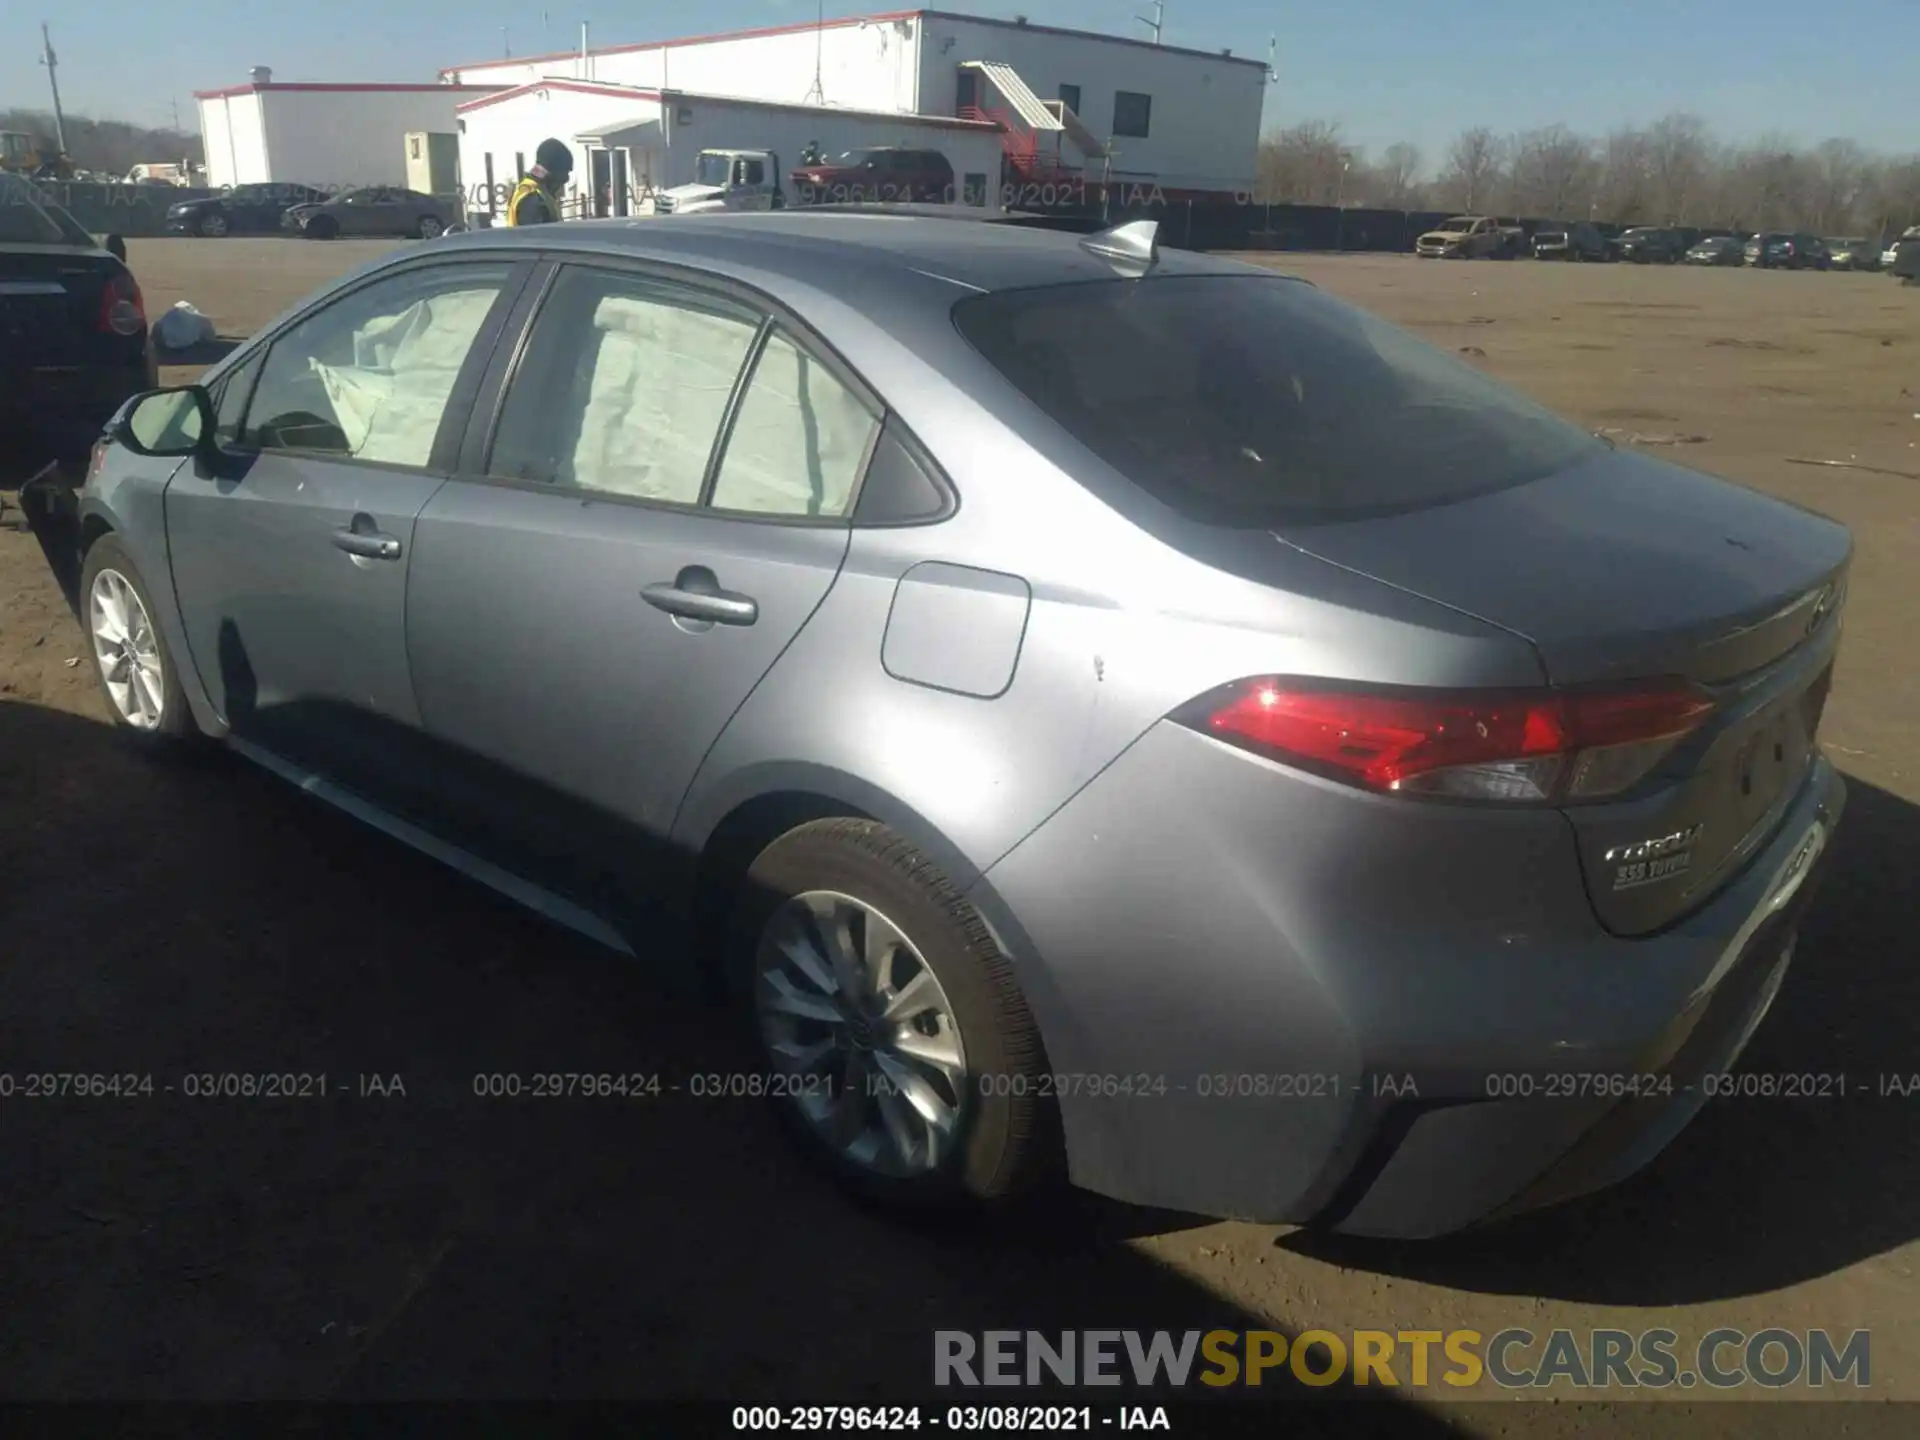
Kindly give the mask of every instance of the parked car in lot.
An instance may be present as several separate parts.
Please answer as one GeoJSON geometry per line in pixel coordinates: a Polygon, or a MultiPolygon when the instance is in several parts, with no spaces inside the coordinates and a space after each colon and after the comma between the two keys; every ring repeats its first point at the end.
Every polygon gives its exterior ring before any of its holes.
{"type": "Polygon", "coordinates": [[[319,187],[298,184],[266,183],[237,186],[222,194],[180,202],[167,208],[164,225],[169,234],[217,237],[235,234],[272,234],[280,232],[283,213],[294,205],[323,205],[329,196],[319,187]]]}
{"type": "Polygon", "coordinates": [[[954,173],[949,159],[939,150],[900,147],[872,147],[842,153],[818,164],[797,166],[790,175],[797,198],[803,204],[866,203],[952,203],[956,199],[954,173]]]}
{"type": "Polygon", "coordinates": [[[1690,247],[1682,257],[1685,264],[1702,266],[1738,266],[1742,264],[1744,247],[1741,241],[1730,234],[1703,238],[1690,247]]]}
{"type": "Polygon", "coordinates": [[[1634,227],[1624,231],[1615,242],[1618,255],[1623,260],[1633,263],[1673,264],[1681,259],[1686,249],[1679,234],[1671,230],[1658,227],[1634,227]]]}
{"type": "Polygon", "coordinates": [[[1536,231],[1532,239],[1532,253],[1536,259],[1601,262],[1612,258],[1606,237],[1590,222],[1576,222],[1536,231]]]}
{"type": "Polygon", "coordinates": [[[1830,267],[1834,269],[1865,271],[1878,270],[1880,262],[1880,245],[1863,237],[1825,237],[1822,242],[1828,253],[1830,267]]]}
{"type": "Polygon", "coordinates": [[[1830,259],[1823,240],[1807,232],[1773,232],[1761,233],[1747,242],[1743,253],[1744,263],[1749,266],[1796,270],[1812,268],[1823,270],[1829,268],[1830,259]]]}
{"type": "Polygon", "coordinates": [[[1385,1235],[1426,1236],[1612,1183],[1659,1153],[1735,1062],[1777,994],[1845,798],[1816,738],[1840,638],[1852,544],[1844,527],[1781,501],[1595,438],[1446,354],[1298,279],[1206,254],[1159,250],[1151,221],[1084,238],[973,220],[797,211],[477,232],[383,256],[312,296],[190,386],[150,391],[119,413],[81,488],[34,487],[33,527],[67,564],[109,713],[130,742],[161,749],[212,735],[305,789],[613,947],[729,983],[769,1101],[808,1154],[862,1191],[907,1203],[1002,1200],[1067,1179],[1140,1204],[1385,1235]]]}
{"type": "Polygon", "coordinates": [[[463,219],[457,199],[443,199],[400,187],[374,186],[351,190],[324,202],[295,205],[285,210],[280,220],[282,230],[315,239],[330,239],[340,237],[406,237],[433,238],[463,219]]]}
{"type": "Polygon", "coordinates": [[[1497,218],[1486,216],[1462,216],[1448,219],[1435,229],[1418,236],[1414,253],[1423,258],[1508,258],[1519,251],[1524,239],[1524,233],[1515,227],[1503,226],[1497,218]]]}
{"type": "Polygon", "coordinates": [[[12,459],[30,464],[84,459],[103,427],[128,398],[156,384],[155,362],[141,288],[125,262],[125,243],[113,235],[100,244],[38,186],[22,177],[0,172],[0,434],[12,459]]]}

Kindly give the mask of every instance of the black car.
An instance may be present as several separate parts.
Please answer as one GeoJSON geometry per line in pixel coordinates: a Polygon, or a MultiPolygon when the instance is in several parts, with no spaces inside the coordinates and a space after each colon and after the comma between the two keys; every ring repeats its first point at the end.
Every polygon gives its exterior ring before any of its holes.
{"type": "Polygon", "coordinates": [[[41,465],[50,460],[81,461],[124,401],[158,383],[142,291],[124,261],[125,243],[111,235],[103,246],[29,180],[0,172],[0,430],[13,459],[41,465]]]}
{"type": "Polygon", "coordinates": [[[283,213],[292,205],[322,203],[328,196],[320,187],[301,184],[264,183],[237,186],[221,194],[184,201],[169,207],[164,224],[169,234],[216,237],[237,234],[278,234],[283,213]]]}
{"type": "Polygon", "coordinates": [[[1616,241],[1617,252],[1621,259],[1635,263],[1673,264],[1681,259],[1685,248],[1679,235],[1673,231],[1656,227],[1634,227],[1623,232],[1616,241]]]}
{"type": "Polygon", "coordinates": [[[1740,266],[1743,262],[1743,243],[1732,235],[1707,236],[1698,241],[1684,253],[1683,262],[1689,265],[1722,267],[1729,266],[1740,266]]]}
{"type": "Polygon", "coordinates": [[[1538,230],[1532,237],[1532,253],[1536,259],[1599,262],[1612,258],[1606,238],[1592,223],[1575,222],[1538,230]]]}
{"type": "Polygon", "coordinates": [[[1744,250],[1744,264],[1761,268],[1777,268],[1795,270],[1811,268],[1824,270],[1830,267],[1830,256],[1823,239],[1808,232],[1765,232],[1748,241],[1744,250]]]}

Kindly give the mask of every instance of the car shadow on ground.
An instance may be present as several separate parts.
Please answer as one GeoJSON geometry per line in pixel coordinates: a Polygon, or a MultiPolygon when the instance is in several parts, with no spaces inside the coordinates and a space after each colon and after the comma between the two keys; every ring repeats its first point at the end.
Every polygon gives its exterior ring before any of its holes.
{"type": "MultiPolygon", "coordinates": [[[[171,761],[137,753],[107,725],[33,705],[0,702],[0,1051],[9,1074],[116,1076],[121,1094],[7,1100],[0,1233],[10,1279],[0,1330],[0,1393],[14,1398],[346,1400],[683,1397],[861,1403],[929,1398],[935,1330],[1268,1328],[1266,1323],[1129,1247],[1124,1207],[1065,1204],[1031,1225],[911,1225],[853,1204],[791,1153],[760,1101],[692,1093],[692,1077],[743,1068],[731,1018],[662,984],[659,957],[628,961],[547,923],[214,747],[171,761]],[[554,1073],[658,1076],[681,1089],[644,1098],[483,1098],[484,1077],[554,1073]],[[241,1074],[307,1077],[297,1098],[190,1094],[241,1074]]],[[[1259,1396],[1334,1400],[1338,1413],[1288,1407],[1289,1434],[1365,1434],[1346,1389],[1306,1391],[1268,1376],[1259,1396]]],[[[1397,1434],[1451,1434],[1428,1412],[1396,1402],[1366,1410],[1397,1434]]]]}
{"type": "Polygon", "coordinates": [[[1277,1244],[1339,1265],[1474,1291],[1635,1306],[1692,1304],[1768,1292],[1833,1272],[1909,1243],[1920,1233],[1920,1214],[1911,1200],[1920,1179],[1920,967],[1915,964],[1913,876],[1920,871],[1920,809],[1894,794],[1850,776],[1849,796],[1823,892],[1810,911],[1786,983],[1736,1070],[1803,1093],[1717,1098],[1650,1167],[1619,1187],[1561,1207],[1436,1241],[1405,1245],[1295,1232],[1277,1244]]]}

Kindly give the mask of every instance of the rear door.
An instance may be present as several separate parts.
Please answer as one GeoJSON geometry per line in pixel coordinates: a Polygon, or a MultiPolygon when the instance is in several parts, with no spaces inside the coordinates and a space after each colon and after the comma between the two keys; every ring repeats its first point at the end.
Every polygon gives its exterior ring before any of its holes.
{"type": "Polygon", "coordinates": [[[407,606],[408,648],[425,731],[441,748],[433,807],[454,838],[602,914],[620,914],[673,871],[656,851],[708,747],[829,592],[848,546],[850,498],[878,426],[879,406],[857,381],[753,298],[630,269],[569,264],[558,270],[511,374],[503,356],[487,385],[504,387],[496,412],[474,416],[459,478],[435,495],[419,518],[407,606]]]}
{"type": "Polygon", "coordinates": [[[223,396],[218,460],[182,464],[166,489],[165,506],[172,572],[193,663],[211,699],[237,736],[374,796],[400,758],[393,742],[417,723],[405,645],[404,611],[416,516],[449,472],[470,396],[507,306],[530,266],[479,258],[389,270],[297,319],[229,375],[223,396]],[[244,420],[232,422],[244,390],[244,420]]]}

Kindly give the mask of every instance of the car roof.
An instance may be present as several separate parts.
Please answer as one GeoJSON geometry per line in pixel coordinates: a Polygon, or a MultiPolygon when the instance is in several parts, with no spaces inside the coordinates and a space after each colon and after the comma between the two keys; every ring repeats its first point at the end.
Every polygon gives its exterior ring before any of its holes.
{"type": "MultiPolygon", "coordinates": [[[[510,249],[520,245],[679,264],[753,282],[783,279],[802,283],[856,307],[876,284],[940,293],[951,304],[956,286],[979,292],[1111,279],[1122,272],[1078,243],[1084,237],[1024,224],[929,213],[903,206],[889,206],[889,213],[825,207],[620,220],[575,221],[555,226],[485,229],[435,243],[448,248],[510,249]]],[[[1153,275],[1277,275],[1272,270],[1187,251],[1162,248],[1153,275]]]]}

